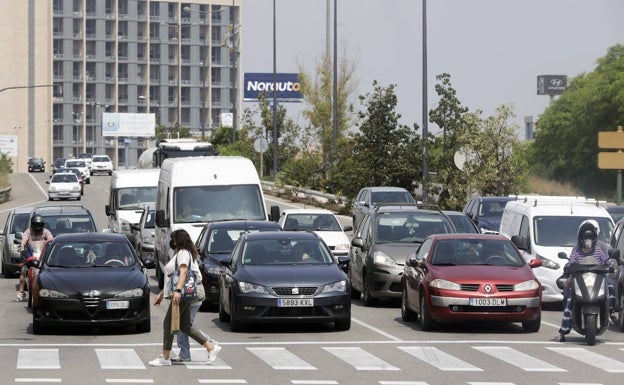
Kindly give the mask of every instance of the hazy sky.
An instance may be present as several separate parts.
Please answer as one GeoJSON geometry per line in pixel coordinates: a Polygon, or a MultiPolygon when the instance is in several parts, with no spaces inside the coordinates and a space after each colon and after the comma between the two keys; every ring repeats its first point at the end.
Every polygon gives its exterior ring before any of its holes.
{"type": "MultiPolygon", "coordinates": [[[[566,75],[570,78],[594,70],[597,59],[605,55],[608,48],[616,44],[624,44],[624,0],[427,0],[428,108],[432,109],[439,100],[434,90],[436,74],[451,73],[451,81],[459,100],[472,111],[479,109],[490,116],[500,104],[514,103],[516,120],[521,127],[525,116],[541,114],[549,102],[549,97],[536,95],[536,76],[548,74],[566,75]]],[[[338,0],[338,51],[356,61],[357,90],[352,101],[358,111],[362,109],[356,96],[372,91],[372,83],[375,79],[383,86],[395,84],[402,124],[422,126],[422,0],[338,0]]],[[[311,74],[326,48],[326,0],[276,0],[277,52],[277,72],[297,72],[299,62],[311,74]]],[[[273,72],[273,0],[242,0],[242,72],[273,72]]],[[[298,104],[290,103],[286,106],[292,119],[297,119],[298,104]]],[[[244,103],[244,107],[254,107],[254,103],[244,103]]]]}

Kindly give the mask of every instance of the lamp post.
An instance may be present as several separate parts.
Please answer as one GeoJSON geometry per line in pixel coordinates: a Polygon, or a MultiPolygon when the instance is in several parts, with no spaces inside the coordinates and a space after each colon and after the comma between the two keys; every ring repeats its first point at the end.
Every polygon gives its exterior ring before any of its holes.
{"type": "Polygon", "coordinates": [[[234,72],[235,74],[234,79],[231,83],[233,88],[234,100],[232,109],[233,113],[232,128],[232,143],[236,142],[237,121],[238,87],[238,82],[237,82],[239,78],[238,73],[238,65],[240,53],[237,42],[232,41],[232,37],[240,32],[240,25],[237,26],[230,24],[230,32],[226,32],[224,35],[224,39],[222,46],[227,48],[230,54],[234,54],[234,72]]]}

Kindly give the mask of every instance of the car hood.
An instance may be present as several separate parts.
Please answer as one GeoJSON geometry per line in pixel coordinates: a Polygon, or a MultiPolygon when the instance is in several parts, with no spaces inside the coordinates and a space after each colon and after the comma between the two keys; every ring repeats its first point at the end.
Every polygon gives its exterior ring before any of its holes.
{"type": "Polygon", "coordinates": [[[202,262],[206,264],[219,265],[221,261],[224,261],[229,259],[231,255],[229,254],[231,253],[208,253],[205,258],[202,259],[202,262]]]}
{"type": "Polygon", "coordinates": [[[403,265],[408,255],[413,254],[417,250],[421,243],[384,243],[382,244],[378,244],[374,247],[375,251],[380,251],[386,254],[394,259],[396,263],[403,265]]]}
{"type": "Polygon", "coordinates": [[[479,217],[478,220],[478,225],[479,229],[485,229],[492,230],[498,232],[500,227],[501,218],[499,217],[479,217]]]}
{"type": "Polygon", "coordinates": [[[346,234],[342,231],[313,231],[329,246],[335,246],[340,244],[344,244],[349,245],[350,241],[346,234]]]}
{"type": "Polygon", "coordinates": [[[300,287],[305,286],[318,286],[348,279],[345,273],[336,264],[329,264],[327,265],[282,265],[254,266],[250,265],[239,268],[236,274],[237,280],[268,286],[296,286],[300,287]]]}
{"type": "Polygon", "coordinates": [[[141,269],[137,268],[88,268],[49,268],[39,273],[38,278],[41,288],[53,289],[67,293],[78,292],[80,293],[91,290],[104,290],[107,292],[117,292],[145,286],[146,282],[146,278],[141,269]]]}
{"type": "Polygon", "coordinates": [[[463,265],[459,266],[430,266],[429,276],[433,279],[442,279],[458,283],[476,283],[480,282],[489,283],[501,283],[512,284],[534,279],[534,277],[528,267],[493,266],[481,265],[463,265]]]}

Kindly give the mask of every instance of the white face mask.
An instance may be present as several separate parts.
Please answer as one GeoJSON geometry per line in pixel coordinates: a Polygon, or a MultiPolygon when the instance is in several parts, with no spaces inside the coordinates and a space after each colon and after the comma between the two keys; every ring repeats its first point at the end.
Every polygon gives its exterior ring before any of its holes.
{"type": "Polygon", "coordinates": [[[583,242],[583,247],[587,249],[588,249],[592,248],[593,243],[591,239],[584,239],[583,242]]]}

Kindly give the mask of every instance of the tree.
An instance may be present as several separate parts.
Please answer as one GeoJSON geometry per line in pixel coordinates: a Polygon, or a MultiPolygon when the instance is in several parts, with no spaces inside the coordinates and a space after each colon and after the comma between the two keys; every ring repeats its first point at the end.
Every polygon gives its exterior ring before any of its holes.
{"type": "Polygon", "coordinates": [[[158,125],[155,129],[155,135],[156,139],[160,140],[170,138],[176,139],[179,138],[188,138],[192,137],[190,129],[186,127],[181,126],[179,123],[175,123],[172,127],[166,127],[162,125],[158,125]]]}

